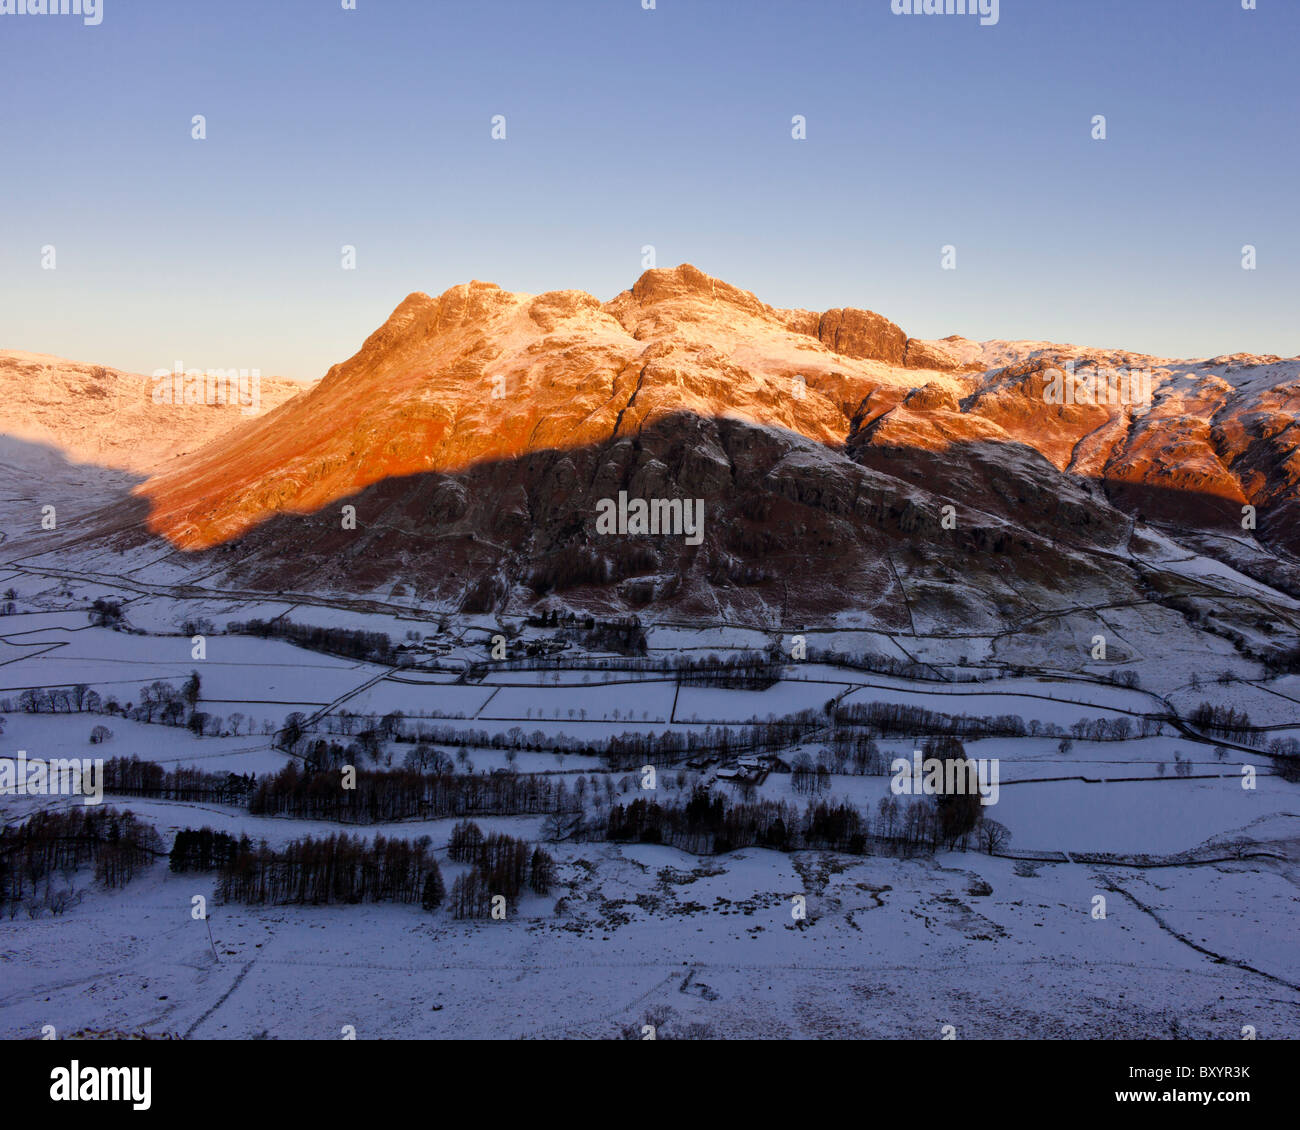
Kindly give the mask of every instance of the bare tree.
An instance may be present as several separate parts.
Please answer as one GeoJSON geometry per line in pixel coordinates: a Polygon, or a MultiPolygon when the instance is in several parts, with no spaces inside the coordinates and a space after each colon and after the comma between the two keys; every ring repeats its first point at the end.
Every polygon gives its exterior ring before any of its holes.
{"type": "Polygon", "coordinates": [[[990,855],[998,854],[1011,839],[1011,834],[1008,828],[999,822],[982,817],[976,829],[977,842],[981,850],[990,855]]]}

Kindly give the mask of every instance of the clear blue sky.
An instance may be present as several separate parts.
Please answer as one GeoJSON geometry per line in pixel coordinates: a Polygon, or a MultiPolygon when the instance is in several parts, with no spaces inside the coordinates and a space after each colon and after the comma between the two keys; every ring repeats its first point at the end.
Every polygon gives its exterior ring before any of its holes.
{"type": "Polygon", "coordinates": [[[918,337],[1038,338],[1194,357],[1238,350],[1300,354],[1300,88],[1293,60],[1300,41],[1300,1],[1268,0],[1245,12],[1239,0],[1002,0],[996,27],[960,16],[893,16],[888,0],[662,0],[649,12],[636,0],[361,0],[353,12],[332,0],[107,0],[97,28],[72,17],[0,15],[0,344],[147,372],[174,362],[313,378],[351,354],[406,294],[479,278],[519,291],[583,288],[606,300],[635,281],[644,244],[655,244],[660,267],[688,261],[779,306],[875,308],[918,337]],[[958,270],[939,270],[941,245],[957,246],[958,270]],[[358,270],[340,270],[341,245],[357,246],[358,270]],[[1091,140],[1092,115],[1107,115],[1109,140],[1091,140]],[[1258,246],[1258,270],[1240,269],[1244,243],[1258,246]],[[492,115],[507,115],[507,141],[490,139],[492,115]],[[206,115],[208,139],[191,140],[192,115],[206,115]],[[806,115],[808,140],[791,139],[792,115],[806,115]],[[42,245],[57,247],[57,270],[41,270],[42,245]]]}

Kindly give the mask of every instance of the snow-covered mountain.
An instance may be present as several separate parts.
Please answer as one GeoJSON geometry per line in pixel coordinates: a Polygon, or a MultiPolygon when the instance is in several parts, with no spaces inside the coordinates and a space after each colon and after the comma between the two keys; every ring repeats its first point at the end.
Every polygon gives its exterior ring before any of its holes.
{"type": "MultiPolygon", "coordinates": [[[[3,438],[14,448],[16,440],[35,449],[51,448],[66,462],[140,474],[155,472],[176,456],[193,453],[220,435],[281,404],[302,390],[302,385],[281,378],[259,377],[254,398],[251,373],[244,376],[245,404],[238,403],[239,377],[221,384],[226,403],[205,403],[200,396],[173,398],[175,380],[158,381],[143,375],[39,353],[0,349],[0,392],[5,404],[3,438]],[[168,402],[155,397],[155,388],[166,387],[168,402]]],[[[213,378],[213,402],[218,382],[213,378]]]]}
{"type": "Polygon", "coordinates": [[[1038,342],[919,341],[870,310],[781,310],[688,265],[649,272],[608,303],[578,290],[518,295],[481,281],[406,298],[360,350],[307,391],[189,456],[167,462],[137,489],[138,504],[77,523],[78,551],[170,545],[175,566],[244,589],[376,592],[400,581],[413,599],[464,611],[520,612],[546,598],[597,611],[663,608],[683,617],[765,624],[848,622],[898,628],[925,619],[955,631],[993,629],[1074,596],[1092,603],[1144,599],[1154,580],[1132,561],[1169,536],[1287,592],[1300,593],[1297,429],[1300,359],[1239,355],[1192,362],[1038,342]],[[601,530],[600,507],[624,494],[625,500],[703,500],[700,537],[601,530]]]}

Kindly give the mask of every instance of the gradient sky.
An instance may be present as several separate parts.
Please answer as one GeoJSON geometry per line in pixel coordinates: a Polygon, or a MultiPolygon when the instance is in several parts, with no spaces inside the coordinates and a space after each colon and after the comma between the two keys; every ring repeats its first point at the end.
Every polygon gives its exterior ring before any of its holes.
{"type": "Polygon", "coordinates": [[[1238,351],[1300,354],[1300,87],[1293,62],[1300,35],[1298,0],[1259,0],[1259,11],[1242,11],[1240,0],[1002,0],[996,27],[960,16],[893,16],[888,0],[660,0],[651,12],[635,0],[363,0],[350,12],[336,0],[106,0],[100,27],[70,17],[0,15],[0,344],[143,372],[169,366],[243,367],[310,380],[353,353],[407,293],[480,278],[523,292],[580,287],[608,300],[641,274],[641,245],[654,244],[659,267],[687,261],[778,306],[875,308],[916,337],[1034,338],[1191,357],[1238,351]],[[1109,140],[1091,140],[1091,115],[1107,114],[1109,140]],[[941,245],[957,246],[958,270],[940,270],[941,245]],[[492,115],[507,115],[508,140],[490,140],[492,115]],[[1258,270],[1240,269],[1244,243],[1258,246],[1258,270]],[[341,245],[356,245],[358,270],[340,269],[341,245]],[[207,140],[190,139],[192,114],[207,115],[207,140]],[[806,115],[808,140],[791,140],[792,115],[806,115]],[[43,244],[57,247],[57,270],[40,269],[43,244]]]}

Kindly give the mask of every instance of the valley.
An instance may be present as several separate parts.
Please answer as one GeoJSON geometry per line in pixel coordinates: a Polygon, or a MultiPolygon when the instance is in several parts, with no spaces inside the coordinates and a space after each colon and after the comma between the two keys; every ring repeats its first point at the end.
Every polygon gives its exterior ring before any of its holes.
{"type": "Polygon", "coordinates": [[[0,797],[8,870],[0,874],[0,1035],[90,1032],[196,1038],[426,1038],[891,1038],[1154,1039],[1300,1036],[1300,967],[1293,942],[1300,892],[1300,575],[1294,524],[1300,360],[1242,355],[1190,362],[1034,342],[917,341],[871,310],[783,311],[686,265],[649,272],[609,303],[575,291],[520,296],[480,282],[406,299],[355,355],[306,388],[263,386],[260,416],[221,407],[195,432],[188,407],[146,408],[148,380],[37,355],[11,355],[0,380],[103,381],[121,410],[87,414],[78,445],[52,445],[39,412],[6,445],[0,470],[0,760],[89,757],[105,766],[105,800],[18,788],[0,797]],[[980,767],[983,798],[900,787],[900,769],[922,755],[980,767]],[[1139,400],[1049,395],[1075,365],[1143,373],[1139,400]]]}

